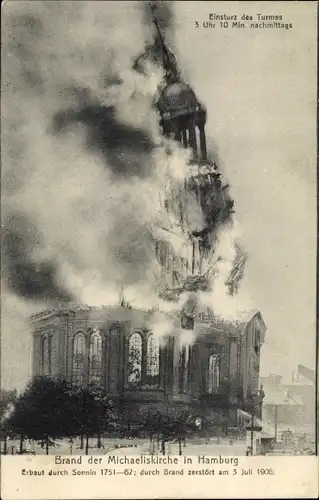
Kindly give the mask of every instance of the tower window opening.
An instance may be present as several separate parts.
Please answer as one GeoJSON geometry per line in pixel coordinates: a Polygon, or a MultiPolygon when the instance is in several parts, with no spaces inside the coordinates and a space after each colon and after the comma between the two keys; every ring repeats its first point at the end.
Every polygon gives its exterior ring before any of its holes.
{"type": "Polygon", "coordinates": [[[183,382],[183,390],[184,392],[188,392],[189,386],[189,377],[190,357],[190,346],[186,346],[185,349],[184,371],[183,382]]]}
{"type": "Polygon", "coordinates": [[[188,133],[189,131],[189,144],[192,150],[193,155],[193,159],[195,159],[195,161],[198,157],[197,146],[196,136],[196,132],[194,123],[191,123],[189,126],[188,133]]]}
{"type": "Polygon", "coordinates": [[[182,130],[182,143],[185,148],[188,146],[188,137],[187,130],[188,129],[184,128],[182,130]]]}
{"type": "Polygon", "coordinates": [[[219,389],[220,385],[220,358],[219,354],[212,354],[209,358],[208,380],[208,392],[211,394],[215,392],[219,389]]]}

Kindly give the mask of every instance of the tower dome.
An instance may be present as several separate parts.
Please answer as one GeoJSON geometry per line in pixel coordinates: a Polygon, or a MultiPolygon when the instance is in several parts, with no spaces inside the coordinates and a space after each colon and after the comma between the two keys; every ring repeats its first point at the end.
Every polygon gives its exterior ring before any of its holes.
{"type": "Polygon", "coordinates": [[[176,81],[169,84],[162,90],[158,102],[158,107],[161,113],[165,113],[169,112],[173,113],[177,111],[188,110],[197,110],[199,103],[193,90],[186,84],[180,81],[176,81]]]}

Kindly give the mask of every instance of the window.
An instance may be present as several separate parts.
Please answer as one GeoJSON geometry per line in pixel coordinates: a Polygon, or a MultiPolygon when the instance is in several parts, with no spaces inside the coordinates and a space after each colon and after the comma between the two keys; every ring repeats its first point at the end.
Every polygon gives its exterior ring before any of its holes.
{"type": "Polygon", "coordinates": [[[94,330],[90,336],[89,357],[89,380],[98,384],[100,384],[102,380],[102,340],[100,332],[98,330],[94,330]]]}
{"type": "Polygon", "coordinates": [[[147,349],[146,372],[146,383],[151,385],[159,383],[159,343],[157,339],[152,335],[148,339],[147,345],[147,349]]]}
{"type": "Polygon", "coordinates": [[[166,251],[165,242],[159,241],[157,241],[156,246],[156,256],[159,263],[163,268],[165,268],[166,256],[166,251]]]}
{"type": "Polygon", "coordinates": [[[258,329],[255,327],[254,326],[253,335],[253,347],[255,352],[257,356],[259,355],[260,347],[260,337],[258,329]]]}
{"type": "Polygon", "coordinates": [[[128,369],[128,380],[129,384],[137,384],[141,382],[142,372],[142,336],[138,333],[134,333],[130,337],[129,342],[129,346],[128,369]]]}
{"type": "Polygon", "coordinates": [[[52,339],[51,335],[46,334],[43,336],[42,343],[42,374],[45,375],[51,375],[51,349],[52,339]]]}
{"type": "Polygon", "coordinates": [[[209,358],[208,382],[208,391],[210,394],[216,392],[218,389],[220,385],[220,358],[219,354],[212,354],[209,358]]]}
{"type": "Polygon", "coordinates": [[[75,334],[73,341],[72,358],[72,381],[77,384],[83,385],[84,381],[85,363],[85,338],[83,333],[79,332],[79,333],[75,334]]]}

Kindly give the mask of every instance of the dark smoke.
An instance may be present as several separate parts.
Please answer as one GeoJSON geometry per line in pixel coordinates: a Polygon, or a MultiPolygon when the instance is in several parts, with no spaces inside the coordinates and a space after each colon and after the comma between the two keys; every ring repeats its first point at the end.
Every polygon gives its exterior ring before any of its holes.
{"type": "Polygon", "coordinates": [[[172,32],[174,23],[173,10],[173,1],[151,1],[149,2],[144,2],[144,14],[145,24],[149,26],[153,20],[153,16],[155,16],[161,29],[166,32],[172,32]]]}
{"type": "Polygon", "coordinates": [[[151,284],[155,254],[149,227],[157,215],[157,194],[161,187],[167,157],[153,148],[158,128],[157,118],[151,105],[159,79],[156,72],[142,77],[131,70],[135,60],[152,38],[152,28],[145,23],[143,2],[22,1],[2,3],[2,90],[1,101],[2,207],[2,347],[7,359],[14,360],[13,367],[2,378],[14,386],[23,386],[29,374],[25,358],[30,349],[31,332],[29,321],[31,313],[72,301],[97,305],[118,304],[121,285],[131,285],[130,296],[125,292],[125,297],[143,307],[150,298],[150,308],[154,306],[154,289],[151,284]],[[161,167],[155,168],[158,159],[161,167]]]}
{"type": "Polygon", "coordinates": [[[38,262],[31,257],[36,253],[37,246],[42,245],[41,236],[36,227],[25,216],[18,214],[12,214],[3,226],[2,239],[2,269],[3,277],[7,277],[9,289],[18,295],[30,300],[48,300],[54,303],[69,301],[72,297],[59,283],[57,275],[55,263],[48,260],[41,260],[38,262]]]}
{"type": "Polygon", "coordinates": [[[148,216],[153,217],[155,212],[150,204],[154,169],[153,155],[155,144],[151,124],[153,111],[149,105],[152,86],[145,80],[146,90],[139,87],[131,70],[133,60],[142,50],[149,33],[132,30],[132,23],[142,27],[141,5],[132,3],[112,4],[112,16],[103,5],[89,2],[19,2],[7,8],[3,32],[4,70],[3,92],[5,108],[3,117],[5,167],[3,173],[3,195],[5,202],[3,213],[2,264],[8,290],[21,298],[57,302],[72,300],[85,283],[122,284],[132,285],[145,280],[145,271],[153,265],[154,251],[148,216]],[[108,91],[113,88],[120,92],[112,105],[105,102],[108,91]],[[121,73],[128,70],[124,79],[121,73]]]}
{"type": "Polygon", "coordinates": [[[116,111],[114,107],[107,107],[101,104],[92,104],[76,110],[69,109],[58,112],[53,118],[54,131],[60,133],[64,133],[68,126],[76,123],[80,123],[86,125],[87,131],[87,147],[99,153],[102,153],[107,163],[107,167],[118,177],[129,176],[135,176],[142,177],[150,175],[150,170],[146,156],[152,152],[155,146],[153,139],[147,132],[119,122],[116,116],[116,111]],[[146,158],[141,161],[141,156],[146,158]]]}
{"type": "MultiPolygon", "coordinates": [[[[5,31],[5,100],[6,170],[4,175],[6,203],[3,252],[9,289],[23,298],[46,298],[50,300],[68,300],[88,283],[100,282],[101,289],[114,284],[134,285],[148,280],[153,271],[155,257],[150,227],[158,215],[158,193],[164,185],[162,171],[169,160],[166,153],[160,155],[154,123],[159,124],[152,105],[157,81],[156,71],[147,79],[131,70],[135,59],[142,51],[149,39],[151,16],[148,4],[143,3],[144,25],[141,16],[141,4],[112,3],[112,16],[101,4],[81,2],[17,2],[11,17],[7,15],[5,31]],[[132,29],[131,20],[133,16],[141,30],[132,29]],[[131,9],[131,17],[122,10],[131,9]]],[[[172,28],[172,6],[170,2],[156,2],[156,17],[165,34],[172,28]]],[[[177,170],[183,171],[185,160],[176,158],[177,170]]]]}

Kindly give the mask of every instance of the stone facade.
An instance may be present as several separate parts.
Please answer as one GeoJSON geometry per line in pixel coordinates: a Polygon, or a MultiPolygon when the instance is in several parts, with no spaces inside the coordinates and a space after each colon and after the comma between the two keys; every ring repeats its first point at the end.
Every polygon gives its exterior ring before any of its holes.
{"type": "Polygon", "coordinates": [[[45,374],[55,377],[65,377],[71,381],[86,385],[93,379],[101,383],[113,398],[121,398],[148,403],[167,400],[194,405],[199,407],[215,409],[221,408],[234,410],[246,407],[250,395],[258,393],[260,349],[263,343],[266,329],[260,313],[256,312],[241,322],[236,324],[199,317],[194,322],[194,342],[185,344],[181,343],[180,317],[176,317],[176,328],[171,335],[155,338],[148,326],[151,322],[153,313],[129,309],[121,307],[107,308],[78,307],[44,312],[32,317],[34,336],[33,369],[35,375],[45,374]]]}

